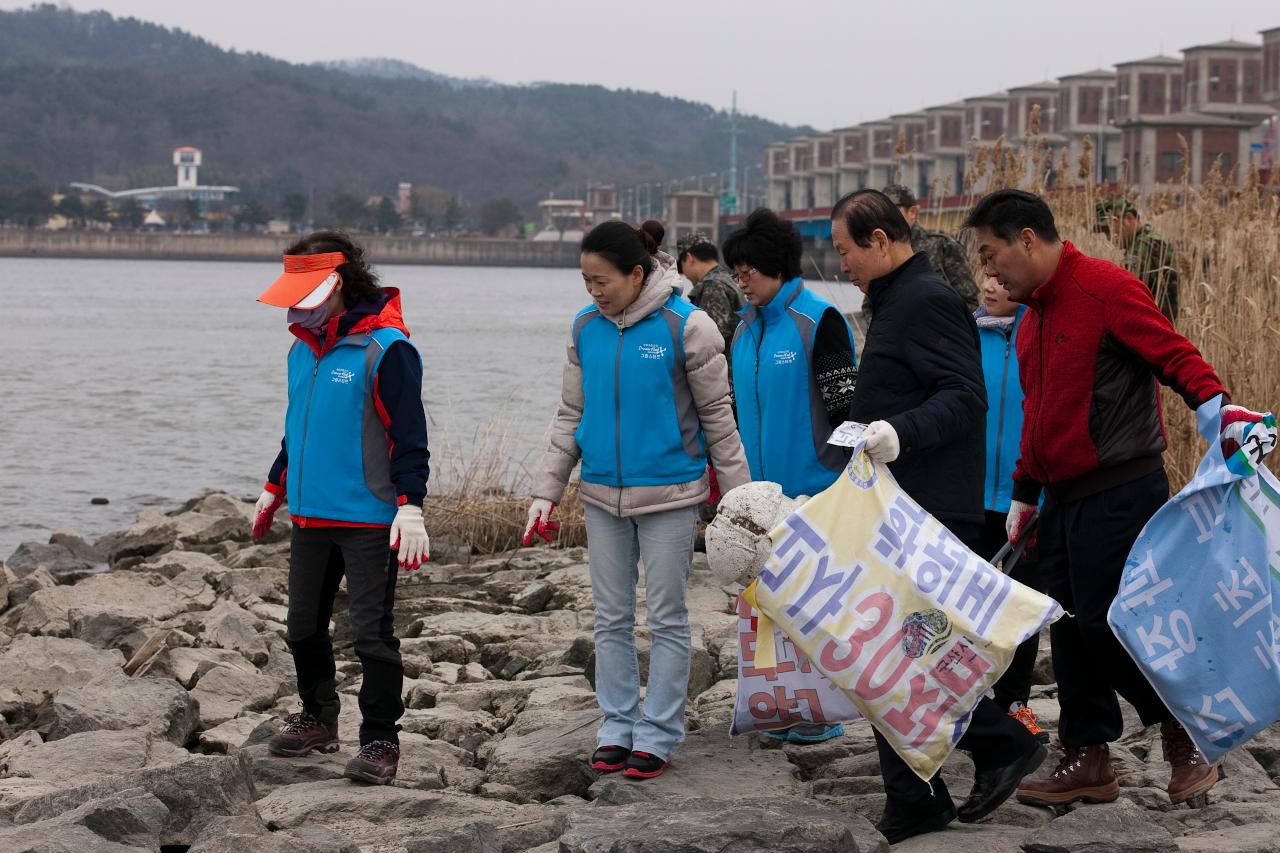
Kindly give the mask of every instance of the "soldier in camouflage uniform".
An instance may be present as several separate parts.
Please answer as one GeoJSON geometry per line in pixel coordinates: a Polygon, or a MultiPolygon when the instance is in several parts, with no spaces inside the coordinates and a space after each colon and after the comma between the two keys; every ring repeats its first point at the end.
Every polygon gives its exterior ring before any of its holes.
{"type": "Polygon", "coordinates": [[[706,235],[698,230],[679,238],[676,250],[678,270],[693,284],[687,299],[705,312],[715,321],[725,341],[725,358],[729,360],[732,339],[739,321],[738,312],[745,304],[741,291],[733,281],[730,272],[721,264],[717,248],[706,235]]]}
{"type": "Polygon", "coordinates": [[[891,184],[882,190],[901,210],[911,228],[910,244],[916,252],[925,252],[933,269],[947,281],[963,299],[970,313],[978,308],[979,292],[966,252],[959,242],[942,232],[924,230],[918,223],[919,208],[917,199],[908,188],[900,184],[891,184]]]}
{"type": "Polygon", "coordinates": [[[1162,313],[1172,321],[1176,320],[1178,305],[1178,285],[1177,258],[1173,246],[1158,235],[1150,224],[1144,224],[1135,206],[1125,197],[1117,197],[1098,200],[1096,207],[1097,219],[1096,230],[1114,236],[1125,251],[1123,266],[1146,284],[1162,313]]]}

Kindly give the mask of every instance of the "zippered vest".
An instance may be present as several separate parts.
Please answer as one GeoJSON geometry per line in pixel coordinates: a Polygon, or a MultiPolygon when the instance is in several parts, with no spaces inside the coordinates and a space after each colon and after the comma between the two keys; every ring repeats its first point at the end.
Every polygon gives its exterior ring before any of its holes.
{"type": "Polygon", "coordinates": [[[409,339],[398,329],[386,328],[345,336],[318,359],[314,351],[302,341],[295,342],[288,356],[289,401],[285,426],[285,441],[288,459],[287,490],[290,511],[296,515],[330,520],[390,525],[397,511],[397,494],[390,477],[389,445],[386,429],[373,399],[373,380],[384,353],[391,344],[409,339]]]}
{"type": "Polygon", "coordinates": [[[988,399],[988,410],[986,418],[986,464],[984,491],[984,508],[989,511],[1007,513],[1010,507],[1012,494],[1012,474],[1019,455],[1023,417],[1023,392],[1020,381],[1015,342],[1018,328],[1027,309],[1020,305],[1008,337],[999,329],[979,328],[983,370],[988,399]]]}
{"type": "MultiPolygon", "coordinates": [[[[739,430],[753,480],[778,482],[787,496],[814,495],[832,485],[847,461],[842,449],[826,443],[832,431],[812,367],[812,347],[823,312],[835,306],[807,290],[799,277],[783,284],[769,304],[759,309],[749,304],[744,310],[732,344],[732,376],[739,430]]],[[[850,350],[854,349],[850,331],[850,350]]]]}
{"type": "Polygon", "coordinates": [[[618,487],[684,484],[702,478],[707,465],[706,441],[685,372],[684,327],[695,307],[674,292],[661,308],[623,330],[594,307],[583,308],[574,321],[572,333],[581,368],[584,400],[583,415],[574,436],[581,451],[581,478],[588,483],[618,487]]]}

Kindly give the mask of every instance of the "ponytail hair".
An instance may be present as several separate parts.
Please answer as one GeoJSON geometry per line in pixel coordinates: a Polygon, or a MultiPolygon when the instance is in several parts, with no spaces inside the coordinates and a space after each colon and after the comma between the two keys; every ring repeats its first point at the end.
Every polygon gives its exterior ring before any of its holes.
{"type": "Polygon", "coordinates": [[[665,228],[661,222],[651,219],[638,226],[618,220],[610,220],[594,227],[582,240],[580,251],[599,255],[623,274],[630,274],[638,265],[642,270],[646,280],[656,266],[655,256],[658,252],[665,235],[665,228]]]}

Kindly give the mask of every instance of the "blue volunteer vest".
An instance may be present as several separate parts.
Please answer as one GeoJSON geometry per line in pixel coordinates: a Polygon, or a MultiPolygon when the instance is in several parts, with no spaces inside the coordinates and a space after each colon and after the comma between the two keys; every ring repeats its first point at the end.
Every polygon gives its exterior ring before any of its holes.
{"type": "Polygon", "coordinates": [[[684,326],[695,307],[673,292],[661,308],[623,330],[593,307],[585,308],[575,317],[572,334],[581,367],[584,400],[583,415],[574,436],[581,451],[581,478],[588,483],[618,487],[668,485],[691,482],[703,476],[707,463],[705,438],[685,373],[684,326]]]}
{"type": "Polygon", "coordinates": [[[285,441],[288,459],[287,490],[290,512],[303,517],[376,524],[390,524],[397,511],[397,494],[390,478],[389,448],[385,427],[377,412],[372,393],[373,378],[387,348],[394,342],[409,340],[399,329],[386,328],[347,336],[318,359],[309,345],[297,340],[288,355],[289,400],[285,426],[285,441]]]}
{"type": "Polygon", "coordinates": [[[1018,328],[1026,310],[1026,306],[1019,306],[1011,332],[1007,337],[1001,330],[979,328],[982,364],[988,399],[988,410],[986,418],[986,463],[984,495],[985,510],[1007,513],[1011,504],[1013,471],[1020,453],[1021,430],[1023,421],[1023,392],[1020,381],[1015,342],[1018,328]]]}
{"type": "Polygon", "coordinates": [[[842,450],[825,442],[832,432],[812,368],[812,346],[822,314],[835,306],[807,290],[799,278],[784,283],[770,303],[762,308],[746,305],[732,343],[732,378],[740,433],[753,480],[778,482],[787,496],[814,495],[832,485],[847,460],[842,450]]]}

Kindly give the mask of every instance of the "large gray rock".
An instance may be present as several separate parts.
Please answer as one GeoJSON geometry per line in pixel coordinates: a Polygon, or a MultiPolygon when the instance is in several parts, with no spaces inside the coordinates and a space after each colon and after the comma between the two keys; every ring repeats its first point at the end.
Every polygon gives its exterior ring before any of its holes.
{"type": "Polygon", "coordinates": [[[522,637],[532,637],[558,634],[570,636],[592,628],[592,614],[572,611],[553,611],[537,615],[491,614],[476,612],[447,612],[424,617],[411,624],[406,633],[407,637],[426,636],[456,635],[479,646],[522,637]]]}
{"type": "Polygon", "coordinates": [[[120,671],[126,661],[119,650],[100,650],[78,640],[48,637],[17,636],[0,655],[0,714],[19,729],[28,725],[41,705],[52,695],[64,687],[83,685],[106,671],[120,671]]]}
{"type": "MultiPolygon", "coordinates": [[[[112,572],[92,576],[72,586],[58,586],[36,592],[28,599],[16,627],[19,632],[60,636],[69,635],[73,617],[77,625],[102,628],[94,616],[110,616],[109,626],[124,623],[141,628],[172,618],[187,611],[207,608],[213,604],[213,592],[198,574],[188,574],[172,579],[156,574],[141,572],[112,572]]],[[[95,633],[85,637],[86,642],[96,639],[104,643],[115,639],[110,633],[95,633]]]]}
{"type": "Polygon", "coordinates": [[[217,753],[232,754],[247,747],[265,742],[277,732],[280,726],[279,722],[273,715],[254,713],[229,720],[213,728],[200,733],[199,740],[202,750],[207,753],[217,753]]]}
{"type": "Polygon", "coordinates": [[[781,853],[887,853],[888,845],[864,819],[804,800],[789,799],[734,801],[697,798],[611,807],[598,807],[579,810],[568,817],[566,831],[559,840],[561,853],[781,853]]]}
{"type": "Polygon", "coordinates": [[[554,714],[513,726],[495,748],[487,763],[488,782],[511,786],[528,802],[541,802],[568,794],[584,796],[596,778],[589,766],[589,758],[596,745],[595,734],[602,715],[596,709],[554,714]]]}
{"type": "Polygon", "coordinates": [[[450,705],[424,709],[407,710],[400,722],[403,730],[441,740],[465,750],[473,752],[497,733],[501,727],[498,719],[492,714],[482,710],[469,710],[450,705]]]}
{"type": "Polygon", "coordinates": [[[170,518],[154,511],[142,511],[136,521],[129,529],[108,534],[95,542],[93,546],[106,555],[111,564],[130,557],[146,557],[173,546],[179,536],[177,524],[170,518]]]}
{"type": "Polygon", "coordinates": [[[118,671],[110,671],[80,686],[64,687],[53,695],[52,716],[49,737],[56,740],[80,732],[143,728],[176,744],[184,744],[196,729],[199,721],[198,707],[187,691],[171,680],[151,677],[131,678],[118,671]]]}
{"type": "Polygon", "coordinates": [[[2,613],[8,608],[9,602],[9,589],[8,574],[3,564],[0,564],[0,613],[2,613]]]}
{"type": "Polygon", "coordinates": [[[39,825],[0,830],[0,849],[17,853],[107,853],[148,853],[156,848],[122,844],[105,839],[83,825],[52,824],[47,826],[39,825]]]}
{"type": "Polygon", "coordinates": [[[504,853],[499,837],[496,824],[491,821],[471,821],[458,826],[433,830],[411,837],[406,844],[407,853],[440,853],[445,850],[451,853],[504,853]]]}
{"type": "Polygon", "coordinates": [[[87,784],[50,793],[31,799],[16,813],[14,823],[20,826],[50,819],[86,804],[126,792],[140,789],[154,795],[169,810],[160,837],[160,844],[190,845],[210,821],[219,816],[234,815],[254,816],[252,781],[246,766],[238,757],[220,756],[194,756],[189,761],[122,773],[87,784]]]}
{"type": "Polygon", "coordinates": [[[269,655],[268,636],[262,633],[264,622],[234,602],[220,601],[208,611],[197,614],[190,614],[183,624],[184,629],[198,636],[201,645],[237,651],[258,667],[267,663],[269,655]]]}
{"type": "Polygon", "coordinates": [[[346,841],[334,832],[315,827],[304,827],[294,832],[271,832],[256,816],[217,817],[208,824],[186,853],[360,853],[358,845],[346,841]]]}
{"type": "Polygon", "coordinates": [[[27,542],[20,545],[6,561],[6,565],[16,576],[25,577],[42,568],[59,584],[73,584],[82,579],[86,578],[103,568],[94,561],[84,559],[62,544],[46,544],[27,542]]]}
{"type": "Polygon", "coordinates": [[[95,547],[76,531],[64,528],[54,529],[49,539],[50,544],[64,547],[77,557],[87,562],[95,564],[101,564],[106,562],[106,554],[95,547]]]}
{"type": "Polygon", "coordinates": [[[1082,808],[1056,819],[1027,838],[1021,847],[1025,853],[1177,853],[1178,847],[1169,831],[1146,820],[1145,812],[1131,803],[1122,802],[1113,805],[1082,808]]]}
{"type": "Polygon", "coordinates": [[[204,578],[205,582],[214,585],[222,574],[227,573],[227,568],[212,557],[201,552],[180,550],[173,550],[150,558],[133,566],[133,570],[150,572],[173,578],[193,570],[204,578]]]}
{"type": "Polygon", "coordinates": [[[194,689],[202,676],[216,667],[228,667],[249,672],[258,672],[257,668],[239,652],[217,648],[176,646],[167,648],[161,651],[148,671],[149,675],[171,677],[188,690],[194,689]]]}
{"type": "Polygon", "coordinates": [[[46,570],[40,569],[24,577],[20,578],[11,572],[6,566],[3,571],[8,589],[8,598],[11,611],[7,616],[5,621],[11,625],[16,624],[16,617],[20,618],[21,614],[15,612],[19,605],[23,604],[35,593],[41,590],[53,587],[56,583],[46,570]]]}
{"type": "Polygon", "coordinates": [[[279,692],[279,684],[272,678],[254,669],[219,664],[212,667],[201,675],[190,695],[199,705],[200,728],[211,728],[248,712],[262,711],[272,706],[279,692]]]}
{"type": "Polygon", "coordinates": [[[170,764],[191,759],[190,753],[156,736],[144,728],[113,731],[96,731],[73,734],[61,739],[42,743],[37,736],[33,742],[11,746],[15,741],[6,742],[7,757],[0,759],[0,774],[39,780],[61,787],[77,786],[124,772],[170,764]]]}
{"type": "Polygon", "coordinates": [[[1228,828],[1211,832],[1185,836],[1177,839],[1178,850],[1182,853],[1270,853],[1280,853],[1280,827],[1273,823],[1262,823],[1228,828]]]}

